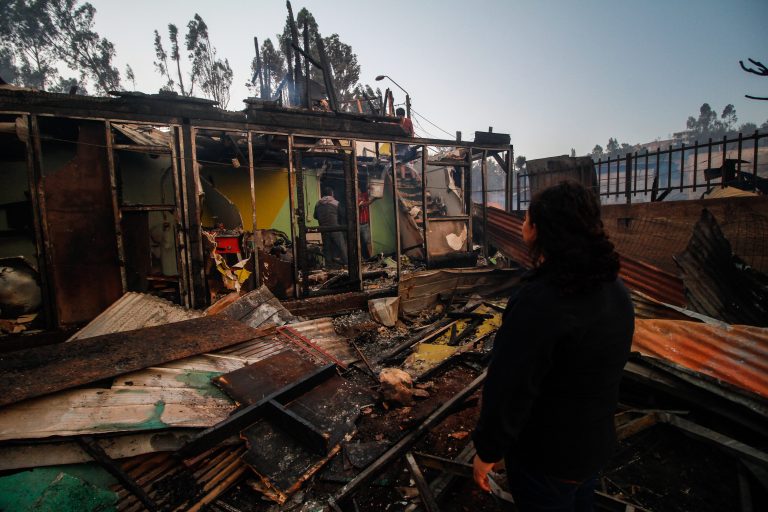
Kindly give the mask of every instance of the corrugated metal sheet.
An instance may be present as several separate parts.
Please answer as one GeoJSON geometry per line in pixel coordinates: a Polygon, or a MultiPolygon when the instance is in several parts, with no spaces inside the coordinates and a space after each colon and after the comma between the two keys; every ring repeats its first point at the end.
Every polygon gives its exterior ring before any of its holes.
{"type": "Polygon", "coordinates": [[[475,293],[488,297],[505,296],[518,281],[523,272],[519,270],[513,269],[463,268],[459,269],[446,269],[422,271],[403,275],[398,286],[398,294],[400,298],[400,311],[407,315],[415,315],[432,308],[442,300],[448,300],[455,296],[466,296],[475,293]]]}
{"type": "Polygon", "coordinates": [[[307,351],[312,354],[335,363],[344,366],[359,359],[346,339],[337,334],[333,325],[331,318],[321,318],[287,325],[287,332],[281,333],[284,339],[289,341],[301,350],[307,351]],[[305,341],[298,339],[296,335],[303,337],[305,341]]]}
{"type": "Polygon", "coordinates": [[[228,356],[233,356],[245,359],[249,365],[287,350],[290,346],[276,336],[266,336],[261,338],[251,341],[217,352],[217,354],[225,354],[228,356]]]}
{"type": "Polygon", "coordinates": [[[107,334],[161,325],[202,317],[202,312],[187,309],[155,296],[151,295],[133,292],[128,292],[66,341],[70,341],[107,334]]]}
{"type": "Polygon", "coordinates": [[[509,257],[521,264],[527,267],[532,267],[533,263],[530,257],[528,249],[522,239],[521,234],[523,219],[514,214],[509,213],[497,208],[487,207],[489,238],[491,243],[509,257]]]}
{"type": "Polygon", "coordinates": [[[606,229],[619,252],[675,275],[680,271],[673,258],[685,250],[703,208],[707,208],[717,219],[725,236],[731,244],[734,252],[751,266],[768,274],[768,196],[754,197],[736,197],[715,199],[608,205],[602,205],[602,215],[606,229]]]}
{"type": "Polygon", "coordinates": [[[635,333],[632,348],[644,354],[664,359],[757,394],[768,399],[768,329],[764,328],[738,325],[725,327],[697,322],[651,319],[637,319],[635,323],[635,333]]]}
{"type": "MultiPolygon", "coordinates": [[[[187,460],[185,464],[174,457],[172,453],[167,452],[129,458],[121,462],[122,470],[139,485],[162,510],[199,510],[214,500],[230,487],[241,480],[250,472],[241,457],[245,452],[245,447],[241,442],[230,446],[220,445],[192,460],[187,460]]],[[[140,501],[120,484],[115,484],[112,489],[119,495],[115,510],[137,512],[146,509],[140,501]]]]}
{"type": "Polygon", "coordinates": [[[697,318],[692,318],[686,310],[658,301],[643,293],[636,290],[631,290],[631,297],[633,304],[636,318],[644,318],[691,321],[700,320],[697,318]]]}
{"type": "Polygon", "coordinates": [[[681,267],[691,309],[733,324],[768,326],[768,276],[746,266],[739,258],[734,256],[731,245],[724,235],[715,218],[708,210],[704,209],[699,220],[694,229],[686,250],[676,258],[677,264],[681,267]]]}
{"type": "Polygon", "coordinates": [[[233,293],[222,299],[224,303],[223,307],[216,309],[217,303],[206,311],[206,315],[210,315],[212,311],[241,322],[253,328],[272,324],[280,326],[297,320],[269,290],[266,286],[262,286],[238,298],[230,303],[233,293]]]}
{"type": "Polygon", "coordinates": [[[158,150],[162,149],[163,152],[171,153],[172,137],[170,132],[163,131],[151,126],[130,124],[112,123],[113,127],[127,137],[136,144],[140,146],[148,146],[158,150]]]}
{"type": "Polygon", "coordinates": [[[621,254],[621,266],[619,274],[627,286],[631,289],[639,291],[659,301],[681,307],[687,304],[683,283],[680,278],[651,265],[621,254]]]}
{"type": "MultiPolygon", "coordinates": [[[[659,301],[683,307],[686,303],[682,280],[678,277],[647,263],[645,263],[621,254],[622,265],[620,275],[629,288],[639,291],[659,301]]],[[[493,245],[514,260],[528,267],[533,266],[527,247],[522,239],[521,232],[523,221],[517,215],[508,213],[496,208],[488,208],[488,221],[489,237],[493,245]]]]}
{"type": "Polygon", "coordinates": [[[306,337],[313,340],[324,339],[343,339],[336,332],[331,318],[320,318],[313,320],[290,324],[291,328],[306,337]]]}

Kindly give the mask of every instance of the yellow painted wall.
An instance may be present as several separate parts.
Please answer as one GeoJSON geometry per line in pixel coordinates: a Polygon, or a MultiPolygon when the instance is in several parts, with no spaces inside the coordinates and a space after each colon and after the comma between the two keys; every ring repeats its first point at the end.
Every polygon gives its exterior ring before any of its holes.
{"type": "MultiPolygon", "coordinates": [[[[282,231],[290,236],[290,209],[288,197],[288,169],[257,169],[254,176],[257,224],[257,229],[276,229],[282,231]]],[[[243,222],[243,230],[248,231],[253,231],[253,226],[248,168],[235,169],[228,167],[219,168],[211,166],[202,168],[200,173],[203,178],[212,180],[216,188],[234,203],[240,212],[243,222]]],[[[203,224],[209,226],[213,223],[210,213],[204,206],[202,220],[203,224]]]]}

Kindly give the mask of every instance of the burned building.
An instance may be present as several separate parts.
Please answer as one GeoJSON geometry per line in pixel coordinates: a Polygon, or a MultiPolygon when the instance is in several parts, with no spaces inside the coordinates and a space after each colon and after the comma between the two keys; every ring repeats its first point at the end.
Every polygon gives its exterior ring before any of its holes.
{"type": "Polygon", "coordinates": [[[39,282],[39,310],[46,326],[72,326],[90,320],[125,293],[131,291],[155,293],[187,307],[204,308],[222,287],[254,289],[264,283],[280,299],[299,298],[330,292],[363,291],[383,273],[369,271],[361,256],[388,255],[394,263],[393,287],[402,270],[402,254],[426,269],[451,253],[472,254],[471,200],[486,193],[483,189],[473,191],[470,170],[493,158],[510,171],[513,151],[506,136],[487,142],[462,142],[409,138],[393,117],[283,108],[267,102],[252,101],[244,112],[227,112],[202,99],[120,92],[114,99],[51,94],[8,87],[0,90],[0,136],[3,149],[4,215],[2,257],[22,257],[39,282]],[[320,226],[313,213],[324,189],[331,189],[338,204],[338,224],[320,226]],[[338,237],[348,258],[330,273],[321,247],[328,234],[338,237]],[[364,193],[374,200],[365,208],[372,238],[361,247],[359,202],[364,193]]]}
{"type": "MultiPolygon", "coordinates": [[[[532,262],[519,233],[524,207],[538,188],[561,178],[577,179],[601,195],[605,226],[622,257],[622,278],[633,291],[637,328],[616,423],[623,450],[602,476],[596,499],[605,510],[645,510],[670,498],[718,509],[765,502],[766,377],[765,273],[767,201],[759,195],[660,202],[684,190],[726,190],[725,172],[717,182],[711,148],[704,162],[696,146],[692,161],[682,148],[679,165],[648,155],[593,164],[589,159],[559,157],[529,162],[528,172],[512,172],[513,148],[507,135],[479,131],[472,142],[409,138],[393,116],[301,109],[253,99],[243,112],[224,112],[207,100],[132,93],[96,98],[0,88],[0,218],[4,329],[83,327],[65,342],[32,348],[16,343],[0,351],[0,471],[0,489],[23,488],[44,504],[83,495],[118,510],[273,510],[271,503],[382,511],[395,501],[401,510],[437,510],[437,501],[453,492],[454,506],[499,507],[490,497],[473,495],[467,478],[474,450],[467,437],[476,417],[477,395],[509,290],[532,262]],[[633,469],[688,466],[702,452],[719,472],[694,473],[701,483],[649,483],[633,469]],[[96,461],[114,478],[101,489],[59,466],[96,461]],[[646,455],[646,444],[689,446],[688,460],[646,455]],[[707,484],[714,480],[728,481],[726,492],[707,484]],[[332,208],[315,215],[323,202],[332,208]]],[[[751,181],[740,166],[739,183],[759,183],[760,135],[754,135],[751,181]]],[[[742,137],[735,156],[723,146],[721,168],[742,157],[742,137]]]]}

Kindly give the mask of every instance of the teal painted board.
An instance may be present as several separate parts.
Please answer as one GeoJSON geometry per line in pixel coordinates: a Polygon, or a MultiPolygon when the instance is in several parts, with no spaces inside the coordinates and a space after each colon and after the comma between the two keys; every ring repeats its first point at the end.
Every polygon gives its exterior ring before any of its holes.
{"type": "Polygon", "coordinates": [[[107,488],[115,481],[98,466],[88,465],[77,465],[69,467],[55,467],[39,468],[29,471],[24,471],[0,478],[0,510],[7,512],[108,512],[117,510],[118,495],[107,488]]]}

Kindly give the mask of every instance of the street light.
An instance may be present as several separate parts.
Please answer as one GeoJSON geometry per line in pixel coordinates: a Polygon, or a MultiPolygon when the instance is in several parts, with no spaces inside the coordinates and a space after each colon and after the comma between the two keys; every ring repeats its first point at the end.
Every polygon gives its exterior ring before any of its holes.
{"type": "Polygon", "coordinates": [[[406,115],[409,119],[411,116],[411,110],[410,97],[407,91],[395,81],[390,77],[386,75],[380,75],[375,78],[376,81],[380,81],[386,78],[389,80],[405,93],[406,97],[406,115]]]}

